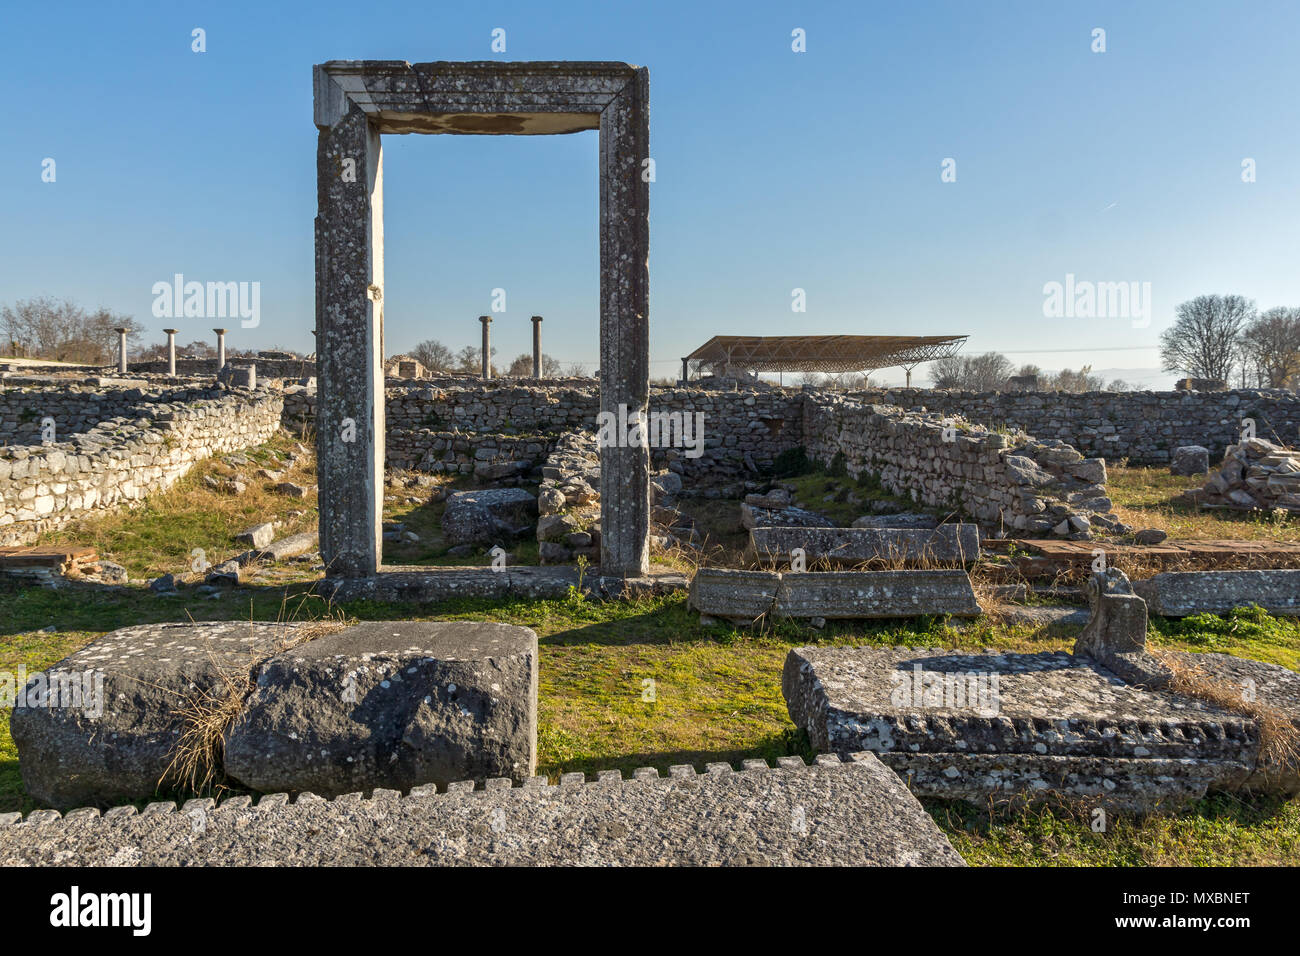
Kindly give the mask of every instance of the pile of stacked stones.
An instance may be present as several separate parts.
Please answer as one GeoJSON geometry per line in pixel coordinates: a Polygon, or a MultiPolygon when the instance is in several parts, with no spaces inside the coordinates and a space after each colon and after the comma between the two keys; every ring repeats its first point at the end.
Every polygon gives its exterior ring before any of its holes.
{"type": "Polygon", "coordinates": [[[1205,487],[1187,492],[1187,499],[1203,507],[1248,510],[1282,510],[1300,512],[1300,452],[1257,438],[1252,438],[1228,447],[1222,464],[1211,473],[1205,487]]]}
{"type": "Polygon", "coordinates": [[[537,527],[540,560],[544,563],[564,563],[581,556],[598,561],[600,549],[599,481],[600,469],[596,435],[589,432],[572,432],[560,438],[542,466],[542,477],[537,500],[539,517],[537,527]]]}
{"type": "MultiPolygon", "coordinates": [[[[597,437],[593,432],[581,431],[562,435],[541,468],[542,479],[537,496],[539,556],[543,563],[567,563],[581,556],[596,562],[600,554],[600,467],[597,437]]],[[[651,475],[652,526],[651,545],[663,548],[690,543],[695,537],[689,521],[674,505],[682,490],[682,479],[675,471],[665,470],[651,475]]]]}

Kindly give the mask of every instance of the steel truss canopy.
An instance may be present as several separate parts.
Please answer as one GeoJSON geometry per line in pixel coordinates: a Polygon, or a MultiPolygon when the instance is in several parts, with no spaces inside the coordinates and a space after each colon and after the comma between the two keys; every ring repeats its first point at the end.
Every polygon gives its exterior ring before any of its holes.
{"type": "Polygon", "coordinates": [[[716,336],[687,356],[686,360],[719,366],[728,365],[757,372],[792,371],[838,373],[866,371],[897,366],[908,367],[956,354],[969,336],[801,335],[797,336],[716,336]]]}

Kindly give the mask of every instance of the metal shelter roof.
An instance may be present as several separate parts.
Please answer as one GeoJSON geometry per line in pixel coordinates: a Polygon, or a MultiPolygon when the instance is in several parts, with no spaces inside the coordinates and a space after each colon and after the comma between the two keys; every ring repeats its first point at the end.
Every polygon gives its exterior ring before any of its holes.
{"type": "Polygon", "coordinates": [[[814,371],[834,374],[899,366],[907,367],[956,354],[969,336],[798,335],[794,336],[715,336],[685,358],[712,364],[737,366],[757,372],[814,371]]]}

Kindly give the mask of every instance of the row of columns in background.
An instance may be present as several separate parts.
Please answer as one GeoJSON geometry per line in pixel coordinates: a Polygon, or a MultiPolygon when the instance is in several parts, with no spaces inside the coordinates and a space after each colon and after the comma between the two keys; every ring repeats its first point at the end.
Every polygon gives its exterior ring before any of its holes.
{"type": "MultiPolygon", "coordinates": [[[[492,376],[490,340],[490,330],[491,316],[483,315],[478,318],[482,325],[482,377],[489,380],[492,376]]],[[[532,345],[533,351],[533,361],[532,378],[541,379],[542,358],[540,326],[543,320],[542,315],[531,316],[533,327],[532,345]]],[[[176,372],[175,337],[179,329],[163,329],[168,337],[168,374],[174,376],[176,372]]],[[[123,374],[127,372],[127,355],[126,342],[128,330],[124,328],[116,328],[119,335],[119,350],[118,371],[123,374]]],[[[225,366],[225,339],[226,329],[213,329],[217,336],[217,361],[219,370],[225,366]]]]}
{"type": "MultiPolygon", "coordinates": [[[[478,318],[482,326],[481,357],[481,374],[484,379],[492,378],[490,335],[490,326],[492,319],[490,315],[482,315],[478,318]]],[[[541,379],[542,358],[540,328],[543,318],[539,315],[535,315],[530,318],[533,325],[532,350],[532,378],[541,379]]]]}
{"type": "MultiPolygon", "coordinates": [[[[127,350],[126,341],[128,332],[127,328],[118,328],[114,330],[119,334],[119,349],[118,372],[124,375],[127,371],[127,350]]],[[[175,329],[163,329],[168,337],[168,375],[176,376],[175,336],[179,330],[175,329]]],[[[225,367],[225,339],[226,329],[213,329],[217,336],[217,356],[218,370],[225,367]]]]}

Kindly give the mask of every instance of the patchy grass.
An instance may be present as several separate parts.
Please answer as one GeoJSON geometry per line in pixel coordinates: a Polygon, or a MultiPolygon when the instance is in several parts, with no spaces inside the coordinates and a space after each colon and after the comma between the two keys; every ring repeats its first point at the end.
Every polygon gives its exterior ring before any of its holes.
{"type": "Polygon", "coordinates": [[[846,475],[833,475],[821,470],[785,480],[781,483],[792,487],[793,503],[800,507],[823,515],[839,526],[849,526],[855,519],[871,512],[871,502],[886,501],[903,511],[921,510],[915,503],[906,498],[887,493],[870,476],[856,480],[846,475]]]}
{"type": "Polygon", "coordinates": [[[277,537],[316,529],[317,521],[314,454],[297,452],[295,439],[281,433],[266,443],[241,453],[251,464],[237,467],[226,466],[221,456],[198,463],[169,489],[150,496],[136,508],[88,517],[39,537],[38,544],[75,544],[95,547],[99,555],[124,566],[132,577],[156,577],[163,574],[190,575],[196,549],[201,549],[207,562],[216,565],[248,549],[236,543],[234,537],[256,523],[278,521],[277,537]],[[224,494],[203,483],[206,476],[222,479],[238,477],[247,485],[242,494],[224,494]],[[291,498],[273,490],[283,480],[311,488],[306,499],[291,498]],[[274,481],[253,477],[259,468],[285,472],[274,481]],[[300,456],[291,467],[283,460],[291,452],[300,456]]]}
{"type": "Polygon", "coordinates": [[[1016,810],[982,810],[963,803],[923,800],[927,809],[964,859],[973,866],[1290,866],[1300,864],[1300,800],[1242,799],[1224,793],[1201,801],[1181,812],[1140,817],[1116,813],[1108,814],[1103,831],[1093,831],[1093,818],[1064,809],[1040,807],[1016,810]]]}
{"type": "Polygon", "coordinates": [[[1182,477],[1170,475],[1167,469],[1130,467],[1111,465],[1108,469],[1107,489],[1114,504],[1114,513],[1125,523],[1137,528],[1154,528],[1165,531],[1173,539],[1197,539],[1283,540],[1300,538],[1300,518],[1283,513],[1243,512],[1220,509],[1205,509],[1178,500],[1187,489],[1203,486],[1205,477],[1182,477]]]}
{"type": "MultiPolygon", "coordinates": [[[[1070,647],[1077,628],[1002,627],[984,620],[958,624],[939,618],[857,624],[831,622],[822,632],[789,620],[757,632],[726,626],[702,627],[679,595],[627,602],[597,602],[575,598],[551,601],[465,601],[424,607],[354,601],[341,609],[357,619],[491,620],[533,627],[541,642],[539,689],[539,771],[555,779],[561,772],[656,767],[809,753],[806,737],[790,723],[780,691],[780,672],[789,648],[806,644],[866,644],[1052,650],[1070,647]]],[[[1216,797],[1175,815],[1142,819],[1113,814],[1106,833],[1093,833],[1090,821],[1059,808],[988,812],[958,802],[928,801],[927,808],[969,863],[991,865],[1120,865],[1295,864],[1300,862],[1300,800],[1283,803],[1216,797]]],[[[153,620],[278,618],[285,603],[283,592],[263,589],[218,601],[155,597],[138,589],[96,592],[31,588],[0,593],[0,670],[47,667],[108,629],[153,620]],[[37,629],[54,621],[67,630],[40,634],[37,629]]],[[[1153,625],[1153,640],[1170,647],[1222,650],[1296,666],[1300,663],[1300,631],[1296,622],[1244,610],[1223,619],[1209,616],[1153,625]]],[[[34,808],[22,789],[7,720],[0,720],[0,811],[34,808]]]]}

